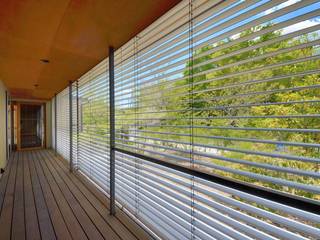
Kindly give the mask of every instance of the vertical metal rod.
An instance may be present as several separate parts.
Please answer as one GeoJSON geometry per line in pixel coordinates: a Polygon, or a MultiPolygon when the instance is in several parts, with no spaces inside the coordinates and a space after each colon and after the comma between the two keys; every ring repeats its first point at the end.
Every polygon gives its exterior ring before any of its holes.
{"type": "Polygon", "coordinates": [[[55,129],[54,128],[55,132],[55,155],[57,155],[57,96],[55,93],[54,102],[54,115],[55,129]]]}
{"type": "Polygon", "coordinates": [[[69,87],[69,135],[69,164],[70,164],[69,168],[70,172],[73,172],[73,148],[72,150],[73,144],[73,126],[72,109],[72,82],[70,82],[69,87]]]}
{"type": "Polygon", "coordinates": [[[10,119],[11,123],[10,124],[11,126],[10,130],[11,142],[11,147],[10,152],[12,153],[14,150],[14,105],[12,103],[12,98],[10,98],[10,119]]]}
{"type": "Polygon", "coordinates": [[[77,117],[76,122],[77,120],[77,139],[76,137],[77,141],[77,155],[76,160],[77,158],[77,162],[76,164],[78,169],[79,150],[79,84],[77,79],[76,84],[76,106],[77,110],[76,111],[77,117]]]}
{"type": "Polygon", "coordinates": [[[8,148],[9,150],[8,141],[8,93],[9,92],[5,91],[5,105],[6,103],[5,109],[6,113],[5,117],[6,115],[6,121],[5,119],[6,123],[6,161],[8,161],[9,157],[9,153],[8,148]]]}
{"type": "Polygon", "coordinates": [[[115,215],[115,111],[114,90],[114,49],[113,47],[109,47],[109,98],[110,130],[110,215],[115,215]]]}

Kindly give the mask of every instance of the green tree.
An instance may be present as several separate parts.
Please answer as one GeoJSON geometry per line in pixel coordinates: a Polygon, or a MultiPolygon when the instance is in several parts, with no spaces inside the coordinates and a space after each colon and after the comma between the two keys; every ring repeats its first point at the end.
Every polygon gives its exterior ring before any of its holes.
{"type": "MultiPolygon", "coordinates": [[[[158,120],[157,126],[163,124],[163,127],[153,127],[151,131],[171,131],[165,125],[178,126],[190,124],[190,117],[194,126],[218,126],[238,128],[320,128],[320,118],[310,116],[318,113],[319,104],[306,102],[312,100],[318,100],[319,88],[311,88],[319,83],[319,74],[310,72],[318,69],[320,65],[320,60],[309,60],[290,63],[292,61],[313,56],[319,53],[318,45],[302,45],[318,39],[320,35],[316,32],[278,41],[273,41],[284,34],[280,31],[274,31],[252,39],[248,41],[243,41],[233,44],[234,38],[227,38],[215,44],[209,45],[195,51],[193,61],[188,61],[182,77],[180,81],[163,80],[163,84],[156,84],[147,90],[141,89],[138,102],[149,103],[154,100],[152,107],[144,106],[138,110],[144,119],[153,118],[163,119],[163,121],[158,120]],[[148,91],[157,92],[157,95],[148,94],[148,91]],[[309,71],[311,74],[302,74],[309,71]],[[247,118],[242,116],[252,116],[247,118]],[[301,117],[292,117],[296,115],[301,117]]],[[[237,138],[310,143],[320,143],[320,134],[308,133],[271,131],[246,131],[236,130],[196,128],[192,130],[194,135],[219,136],[237,138]]],[[[277,144],[269,144],[244,141],[222,140],[203,138],[194,138],[196,143],[270,153],[275,153],[320,158],[319,149],[315,147],[285,146],[277,144]]],[[[283,167],[287,167],[309,171],[319,171],[319,165],[312,163],[262,156],[254,154],[246,154],[235,151],[220,150],[219,155],[230,158],[237,159],[283,167]]],[[[216,164],[260,174],[307,184],[320,184],[319,179],[274,171],[242,164],[197,157],[200,161],[210,161],[216,164]]],[[[223,175],[308,197],[320,198],[314,194],[265,182],[221,171],[215,171],[223,175]]],[[[270,24],[251,28],[239,34],[239,39],[272,26],[270,24]]],[[[149,136],[171,140],[190,141],[190,137],[143,134],[149,136]]],[[[188,135],[191,130],[187,128],[175,128],[173,132],[188,135]]],[[[174,143],[170,143],[173,148],[180,148],[174,143]]],[[[150,127],[144,129],[150,130],[150,127]]]]}

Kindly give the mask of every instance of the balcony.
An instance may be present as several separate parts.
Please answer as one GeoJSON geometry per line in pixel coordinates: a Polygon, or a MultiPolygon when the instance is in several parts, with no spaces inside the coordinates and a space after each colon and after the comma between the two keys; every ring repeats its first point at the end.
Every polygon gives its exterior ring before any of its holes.
{"type": "Polygon", "coordinates": [[[4,22],[11,26],[29,27],[28,31],[4,27],[4,47],[0,49],[9,60],[0,62],[0,77],[4,83],[0,88],[3,93],[2,113],[3,159],[0,186],[0,239],[284,239],[320,239],[320,117],[319,113],[320,45],[320,2],[311,0],[257,1],[120,1],[115,3],[107,2],[84,3],[72,1],[67,5],[60,3],[45,5],[4,5],[3,9],[15,9],[16,18],[4,22]],[[43,17],[45,11],[55,29],[54,33],[43,23],[35,23],[34,19],[43,17]],[[15,67],[21,59],[24,63],[19,72],[15,67]],[[51,34],[56,36],[45,44],[41,43],[51,34]],[[23,44],[33,45],[26,50],[19,52],[23,44]],[[25,36],[22,42],[11,36],[25,36]],[[32,50],[39,59],[34,64],[32,50]],[[19,22],[19,16],[27,16],[25,21],[19,22]],[[52,16],[51,9],[56,9],[57,16],[52,16]]]}
{"type": "Polygon", "coordinates": [[[32,150],[13,153],[5,173],[2,178],[0,188],[0,203],[2,207],[0,222],[0,239],[19,239],[150,239],[150,236],[129,218],[119,211],[116,217],[109,216],[109,199],[99,191],[93,184],[80,174],[70,174],[68,166],[64,160],[58,157],[50,150],[32,150]]]}

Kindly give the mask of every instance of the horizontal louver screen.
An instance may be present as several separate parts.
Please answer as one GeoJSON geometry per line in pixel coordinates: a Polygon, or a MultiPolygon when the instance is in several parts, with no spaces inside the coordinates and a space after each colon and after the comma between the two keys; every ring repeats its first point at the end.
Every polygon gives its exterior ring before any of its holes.
{"type": "Polygon", "coordinates": [[[130,209],[135,216],[165,239],[293,239],[317,239],[320,232],[318,228],[320,221],[319,215],[309,213],[281,204],[261,198],[210,182],[164,167],[128,155],[117,153],[116,162],[116,190],[119,201],[130,209]]]}
{"type": "Polygon", "coordinates": [[[51,145],[54,150],[56,148],[55,143],[56,136],[55,135],[56,124],[55,113],[55,99],[54,97],[51,101],[51,145]]]}
{"type": "MultiPolygon", "coordinates": [[[[278,199],[253,193],[253,189],[264,193],[315,206],[320,205],[320,52],[320,2],[315,0],[243,1],[220,1],[191,0],[183,1],[115,52],[114,61],[115,87],[115,129],[116,201],[130,215],[159,238],[174,239],[319,239],[320,216],[301,209],[307,209],[278,199]],[[213,177],[222,181],[213,182],[194,176],[191,172],[213,177]],[[252,191],[241,190],[222,183],[223,181],[244,186],[252,191]],[[189,174],[177,170],[182,168],[189,174]]],[[[110,189],[110,151],[109,72],[107,58],[72,84],[72,160],[74,168],[80,171],[108,193],[110,189]]],[[[69,160],[70,153],[69,92],[68,88],[57,95],[57,120],[57,150],[62,156],[69,160]]]]}
{"type": "Polygon", "coordinates": [[[117,147],[189,166],[190,162],[196,168],[254,184],[314,199],[319,199],[320,190],[319,185],[319,135],[320,131],[319,108],[320,35],[319,26],[320,3],[316,1],[227,1],[196,16],[188,24],[189,28],[183,26],[146,48],[139,47],[150,36],[138,36],[122,50],[117,50],[116,81],[116,109],[117,147]],[[132,50],[131,58],[123,58],[124,52],[132,50]]]}
{"type": "Polygon", "coordinates": [[[70,159],[70,136],[69,107],[69,88],[66,88],[56,96],[57,110],[56,115],[57,113],[57,122],[56,126],[57,130],[56,129],[57,139],[57,147],[56,145],[57,152],[67,160],[69,161],[70,159]]]}
{"type": "MultiPolygon", "coordinates": [[[[115,74],[116,148],[180,165],[260,187],[316,201],[320,199],[319,147],[320,119],[319,111],[320,35],[320,3],[316,1],[225,1],[215,5],[218,1],[184,1],[180,5],[115,52],[115,74]]],[[[220,186],[165,168],[153,164],[117,152],[116,163],[116,195],[118,200],[124,204],[134,216],[165,238],[189,239],[193,236],[200,239],[247,239],[252,237],[260,239],[293,239],[316,238],[318,233],[319,216],[301,212],[293,208],[284,208],[276,203],[238,192],[232,192],[220,186]]]]}
{"type": "MultiPolygon", "coordinates": [[[[77,142],[78,150],[76,154],[77,162],[77,168],[94,181],[107,192],[109,191],[109,110],[109,90],[108,86],[109,82],[108,78],[108,74],[107,60],[104,60],[77,81],[78,87],[78,129],[74,131],[74,135],[77,136],[77,142]]],[[[76,91],[73,95],[77,98],[76,91]]],[[[76,116],[76,111],[73,112],[76,116]]]]}
{"type": "Polygon", "coordinates": [[[79,125],[78,127],[79,111],[78,107],[79,105],[79,101],[77,97],[78,95],[78,83],[76,80],[72,85],[71,93],[72,95],[72,106],[71,110],[72,118],[72,156],[72,161],[73,169],[77,170],[78,168],[78,150],[79,144],[78,140],[79,134],[79,125]]]}

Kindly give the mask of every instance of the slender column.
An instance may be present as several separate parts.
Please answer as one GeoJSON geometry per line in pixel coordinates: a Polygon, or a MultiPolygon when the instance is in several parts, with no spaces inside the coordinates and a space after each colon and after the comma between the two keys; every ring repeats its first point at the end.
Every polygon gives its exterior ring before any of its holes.
{"type": "Polygon", "coordinates": [[[110,215],[115,215],[115,117],[114,84],[114,49],[113,47],[109,47],[109,100],[110,128],[110,215]]]}
{"type": "Polygon", "coordinates": [[[54,148],[55,152],[55,155],[57,155],[57,96],[55,93],[54,102],[54,114],[55,130],[55,150],[54,148]]]}
{"type": "Polygon", "coordinates": [[[10,134],[11,136],[11,147],[10,151],[11,153],[15,150],[14,147],[14,116],[13,118],[14,114],[14,105],[12,103],[12,99],[10,99],[10,115],[11,127],[10,131],[11,130],[10,134]]]}
{"type": "Polygon", "coordinates": [[[8,93],[9,92],[5,91],[5,105],[6,103],[5,109],[6,113],[5,117],[6,115],[6,121],[5,119],[6,123],[6,161],[8,161],[9,157],[9,148],[8,144],[9,146],[8,141],[8,93]]]}
{"type": "Polygon", "coordinates": [[[77,128],[76,149],[77,149],[76,152],[77,156],[76,157],[76,168],[78,168],[79,151],[79,84],[77,79],[76,84],[76,111],[77,117],[76,115],[77,119],[76,120],[77,128]]]}
{"type": "Polygon", "coordinates": [[[70,172],[73,172],[73,153],[72,149],[73,145],[73,128],[72,107],[72,82],[70,82],[69,85],[69,135],[69,165],[70,163],[69,168],[70,172]]]}

